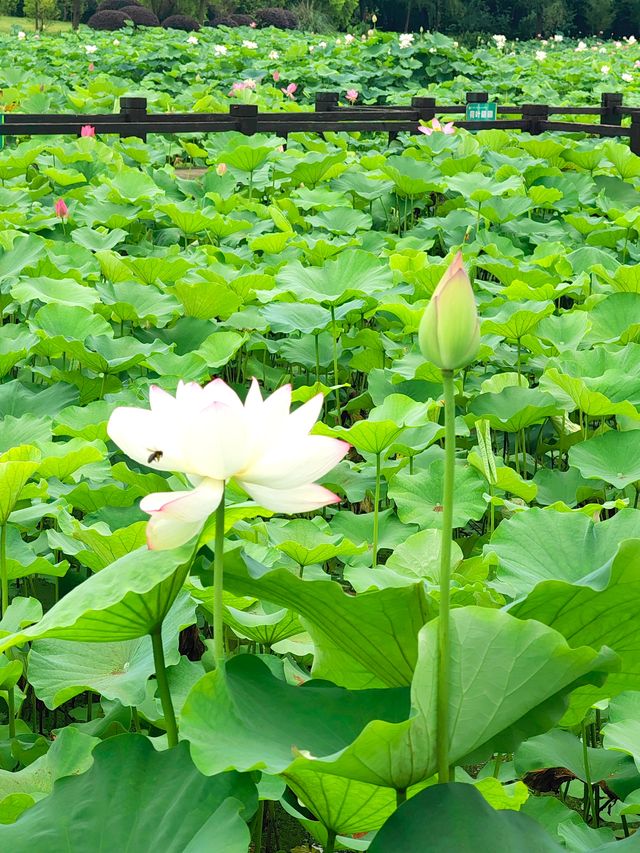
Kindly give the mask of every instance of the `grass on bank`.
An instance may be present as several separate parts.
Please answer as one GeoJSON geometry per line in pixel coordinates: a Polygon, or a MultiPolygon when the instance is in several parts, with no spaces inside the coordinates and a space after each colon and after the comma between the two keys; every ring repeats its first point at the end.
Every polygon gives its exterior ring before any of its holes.
{"type": "MultiPolygon", "coordinates": [[[[21,17],[0,16],[0,33],[9,33],[14,27],[25,32],[30,33],[35,32],[35,24],[33,19],[21,17]]],[[[56,33],[71,31],[71,23],[67,21],[51,21],[46,24],[45,29],[45,33],[56,33]]]]}

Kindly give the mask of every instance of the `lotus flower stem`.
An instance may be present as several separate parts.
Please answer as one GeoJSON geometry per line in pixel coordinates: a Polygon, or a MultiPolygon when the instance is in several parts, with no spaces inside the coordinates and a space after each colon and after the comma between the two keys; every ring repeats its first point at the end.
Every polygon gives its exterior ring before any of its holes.
{"type": "Polygon", "coordinates": [[[455,463],[455,396],[453,370],[442,370],[445,405],[445,459],[443,492],[442,533],[440,559],[440,584],[438,644],[437,699],[437,754],[438,782],[443,783],[449,782],[449,660],[450,654],[449,639],[450,582],[451,560],[451,544],[453,525],[454,475],[455,463]]]}
{"type": "Polygon", "coordinates": [[[4,523],[0,528],[0,571],[1,597],[0,616],[4,616],[9,604],[8,578],[7,559],[7,546],[6,542],[7,536],[7,527],[4,523]]]}
{"type": "Polygon", "coordinates": [[[151,631],[151,636],[158,691],[162,706],[169,748],[176,746],[178,742],[178,733],[176,719],[170,692],[167,675],[162,639],[162,624],[151,631]]]}
{"type": "Polygon", "coordinates": [[[377,565],[379,534],[379,513],[381,470],[381,453],[376,453],[376,474],[374,500],[373,535],[372,563],[374,569],[377,565]]]}
{"type": "Polygon", "coordinates": [[[593,785],[591,779],[591,771],[589,762],[587,736],[587,729],[586,724],[583,720],[582,727],[582,737],[583,759],[585,770],[585,776],[587,800],[585,804],[585,814],[587,810],[587,803],[592,815],[594,828],[598,826],[598,814],[595,806],[593,785]]]}
{"type": "Polygon", "coordinates": [[[213,611],[214,653],[217,668],[221,665],[225,658],[224,624],[223,615],[224,563],[225,506],[224,490],[221,499],[215,514],[214,572],[213,611]]]}
{"type": "Polygon", "coordinates": [[[334,382],[336,388],[335,392],[336,396],[336,423],[340,426],[341,422],[340,392],[338,387],[339,383],[338,364],[337,339],[337,328],[335,316],[335,309],[333,304],[331,304],[330,309],[332,325],[333,351],[333,360],[334,382]]]}
{"type": "Polygon", "coordinates": [[[13,687],[7,690],[8,719],[8,728],[9,738],[13,738],[16,736],[15,713],[15,698],[14,689],[13,687]]]}
{"type": "Polygon", "coordinates": [[[327,843],[324,847],[324,853],[334,853],[335,849],[336,839],[337,833],[331,829],[327,829],[328,834],[327,843]]]}

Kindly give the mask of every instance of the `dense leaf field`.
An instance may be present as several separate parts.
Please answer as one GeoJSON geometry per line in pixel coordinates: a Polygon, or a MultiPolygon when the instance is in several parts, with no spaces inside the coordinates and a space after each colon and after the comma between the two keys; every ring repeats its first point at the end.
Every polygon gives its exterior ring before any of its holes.
{"type": "MultiPolygon", "coordinates": [[[[403,852],[632,849],[640,806],[640,267],[640,161],[623,143],[582,136],[456,131],[386,137],[341,134],[244,137],[238,134],[119,140],[113,137],[11,139],[0,153],[0,715],[0,849],[55,853],[89,848],[232,853],[284,850],[283,815],[295,816],[304,840],[333,849],[403,852]],[[445,464],[442,372],[418,348],[417,333],[426,306],[459,248],[474,287],[482,338],[475,360],[455,374],[455,488],[453,510],[448,757],[455,785],[438,785],[436,691],[445,464]],[[149,495],[170,492],[204,495],[211,478],[224,484],[222,511],[184,509],[174,516],[149,495]],[[247,403],[241,417],[233,393],[210,385],[211,401],[237,419],[195,428],[197,388],[219,376],[247,403]],[[300,447],[337,448],[336,438],[349,443],[335,464],[310,466],[300,447]],[[113,413],[119,407],[149,408],[156,414],[135,415],[136,429],[116,429],[113,413]],[[302,491],[315,479],[341,500],[309,512],[320,491],[302,491]],[[239,460],[251,442],[265,462],[259,474],[239,460]],[[167,449],[174,425],[194,445],[167,449]]],[[[39,39],[0,35],[0,105],[23,112],[112,111],[120,95],[145,94],[152,110],[225,110],[237,100],[295,111],[318,90],[357,90],[358,101],[401,103],[417,92],[458,103],[466,90],[486,89],[503,101],[595,102],[601,91],[622,91],[633,104],[640,49],[633,43],[485,45],[473,53],[438,35],[406,41],[376,32],[364,40],[247,30],[203,30],[191,44],[186,33],[86,33],[39,39]]]]}

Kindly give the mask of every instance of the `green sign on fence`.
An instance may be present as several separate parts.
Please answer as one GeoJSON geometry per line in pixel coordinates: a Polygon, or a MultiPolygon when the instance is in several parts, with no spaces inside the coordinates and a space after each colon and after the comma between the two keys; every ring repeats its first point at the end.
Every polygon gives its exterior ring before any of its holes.
{"type": "Polygon", "coordinates": [[[466,120],[471,121],[495,121],[497,114],[497,103],[481,102],[483,103],[470,103],[466,105],[466,120]]]}

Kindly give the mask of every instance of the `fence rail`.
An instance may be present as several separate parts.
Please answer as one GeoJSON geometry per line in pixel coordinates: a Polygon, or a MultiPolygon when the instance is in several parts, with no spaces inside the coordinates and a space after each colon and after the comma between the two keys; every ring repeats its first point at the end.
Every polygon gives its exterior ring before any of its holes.
{"type": "MultiPolygon", "coordinates": [[[[316,95],[314,112],[260,112],[256,105],[232,104],[228,113],[177,113],[163,114],[147,113],[147,99],[136,97],[120,98],[120,112],[110,114],[69,114],[47,115],[10,113],[0,114],[0,137],[27,135],[79,135],[82,125],[92,125],[97,133],[146,138],[149,133],[172,134],[236,131],[249,135],[262,132],[275,133],[286,138],[292,132],[385,132],[392,140],[401,132],[417,133],[420,122],[427,122],[438,116],[454,117],[465,113],[468,104],[489,102],[487,92],[471,92],[466,94],[466,103],[457,105],[438,105],[434,97],[413,97],[409,106],[340,106],[338,92],[320,92],[316,95]]],[[[486,121],[456,119],[456,126],[470,130],[493,129],[518,129],[537,135],[545,131],[582,132],[603,137],[629,137],[631,151],[640,155],[640,107],[624,106],[622,93],[602,93],[600,106],[556,106],[543,104],[497,105],[497,119],[486,121]],[[598,122],[550,120],[553,115],[598,116],[598,122]],[[622,120],[629,116],[631,123],[623,127],[622,120]]]]}

